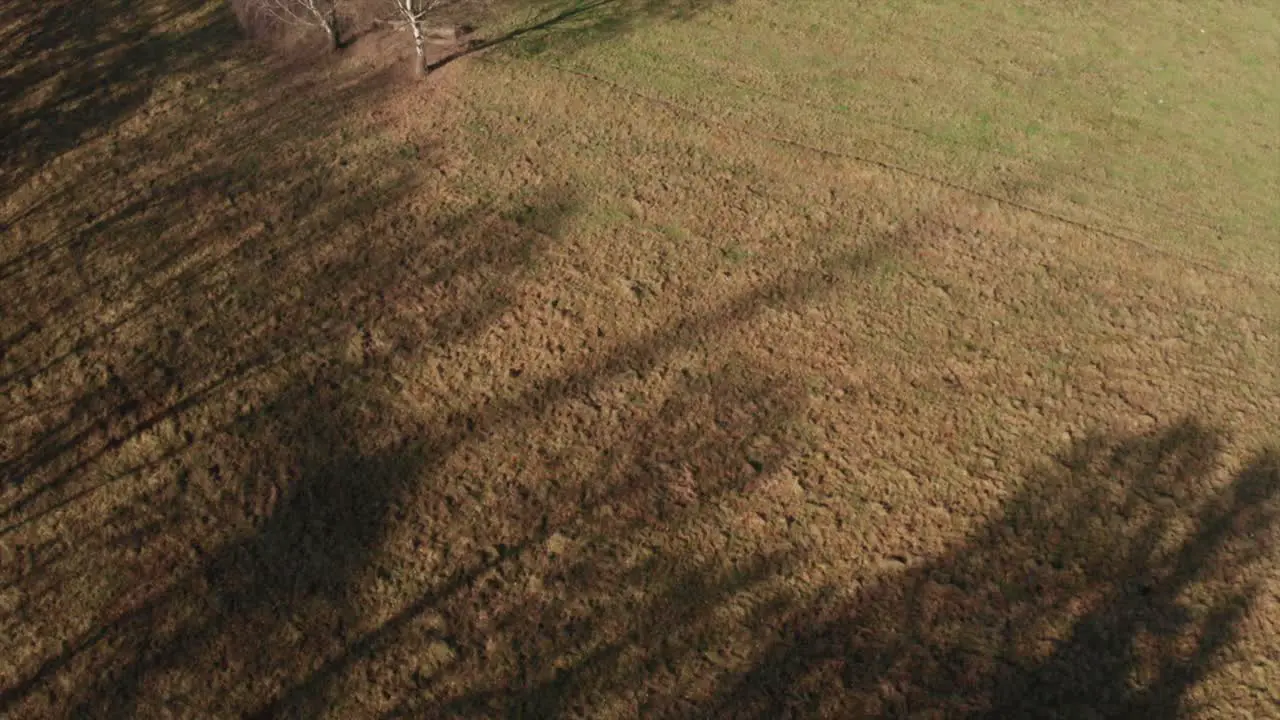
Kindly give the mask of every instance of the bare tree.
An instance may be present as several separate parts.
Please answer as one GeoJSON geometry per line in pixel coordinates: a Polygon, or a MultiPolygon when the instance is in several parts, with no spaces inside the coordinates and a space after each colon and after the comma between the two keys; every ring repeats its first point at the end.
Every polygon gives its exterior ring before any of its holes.
{"type": "Polygon", "coordinates": [[[341,30],[338,19],[338,0],[241,0],[241,5],[249,12],[264,16],[279,24],[314,28],[323,30],[329,38],[334,49],[341,48],[341,30]]]}
{"type": "Polygon", "coordinates": [[[442,5],[445,0],[391,0],[396,10],[398,18],[397,24],[410,31],[414,40],[416,55],[415,70],[420,73],[425,72],[426,68],[427,23],[430,13],[442,5]]]}

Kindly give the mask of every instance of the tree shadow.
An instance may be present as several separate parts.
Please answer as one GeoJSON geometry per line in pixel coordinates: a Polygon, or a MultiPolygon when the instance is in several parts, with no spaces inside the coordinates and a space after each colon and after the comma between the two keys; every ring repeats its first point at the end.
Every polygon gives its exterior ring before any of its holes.
{"type": "Polygon", "coordinates": [[[0,13],[0,63],[5,69],[0,92],[0,151],[6,162],[0,168],[0,183],[6,188],[5,197],[29,177],[69,149],[107,133],[141,107],[162,79],[217,63],[237,45],[236,21],[221,2],[171,7],[165,5],[114,0],[89,4],[57,0],[39,3],[9,3],[0,13]]]}
{"type": "Polygon", "coordinates": [[[591,364],[542,382],[528,394],[473,410],[459,419],[457,428],[427,443],[444,451],[419,484],[438,490],[402,521],[430,538],[429,546],[456,548],[424,582],[426,590],[255,715],[261,717],[373,714],[377,716],[556,716],[596,702],[599,694],[634,688],[681,656],[715,646],[720,634],[710,617],[748,596],[779,592],[767,586],[789,563],[785,554],[735,555],[698,542],[699,535],[720,534],[712,518],[777,472],[798,441],[792,424],[805,410],[803,385],[783,368],[762,369],[735,361],[708,375],[682,373],[661,399],[644,398],[612,433],[589,427],[566,431],[558,416],[623,377],[660,373],[670,356],[695,347],[773,307],[802,307],[873,267],[890,248],[874,246],[735,298],[710,311],[625,341],[591,364]],[[523,435],[531,450],[517,475],[498,488],[467,488],[467,446],[510,437],[523,435]],[[343,704],[370,674],[376,674],[384,700],[345,710],[343,704]]]}
{"type": "MultiPolygon", "coordinates": [[[[586,487],[597,487],[589,501],[578,504],[580,516],[529,536],[516,555],[504,559],[474,583],[436,605],[459,648],[494,648],[482,657],[464,657],[409,695],[389,716],[418,716],[427,711],[454,716],[559,717],[590,706],[628,684],[641,685],[690,653],[698,653],[723,641],[713,617],[763,589],[789,563],[785,555],[771,554],[738,559],[703,534],[720,532],[707,526],[708,516],[778,470],[792,451],[786,429],[804,410],[804,388],[783,373],[765,375],[744,367],[731,367],[710,376],[686,378],[629,436],[608,451],[586,487]],[[502,595],[524,578],[532,579],[519,602],[502,595]]],[[[534,510],[547,517],[568,500],[551,497],[534,510]]]]}
{"type": "Polygon", "coordinates": [[[198,119],[187,126],[162,126],[129,151],[144,156],[150,146],[173,146],[173,134],[216,132],[204,140],[212,146],[235,142],[238,152],[185,156],[180,152],[128,171],[147,178],[148,192],[119,202],[110,197],[99,199],[105,210],[86,225],[71,228],[57,215],[57,206],[94,207],[92,187],[109,169],[88,170],[77,182],[79,190],[54,199],[47,213],[55,219],[3,265],[7,292],[13,297],[26,297],[24,341],[9,346],[2,378],[27,412],[3,418],[17,440],[24,424],[41,428],[11,451],[1,466],[7,489],[19,488],[22,495],[6,497],[3,515],[8,521],[57,490],[105,453],[110,453],[256,369],[267,367],[287,349],[278,345],[284,337],[303,344],[321,339],[270,332],[286,312],[309,312],[293,298],[285,303],[270,299],[281,276],[300,285],[334,283],[333,271],[363,261],[355,256],[335,257],[328,267],[310,267],[307,257],[340,249],[329,234],[393,202],[413,188],[416,168],[392,166],[379,181],[347,191],[342,173],[312,173],[305,153],[262,162],[280,143],[327,137],[337,107],[375,102],[388,88],[389,74],[381,72],[332,89],[324,101],[314,102],[322,77],[306,75],[277,81],[258,80],[261,104],[217,118],[215,131],[198,119]],[[273,208],[237,207],[233,198],[297,192],[295,205],[273,208]]]}
{"type": "Polygon", "coordinates": [[[529,21],[513,29],[487,38],[479,37],[471,39],[465,46],[430,63],[427,70],[436,70],[460,58],[497,47],[519,43],[522,53],[538,54],[552,48],[574,48],[605,41],[628,34],[650,23],[675,20],[688,20],[709,8],[730,0],[546,0],[530,2],[516,0],[496,3],[482,13],[489,18],[502,18],[514,15],[531,17],[529,21]]]}
{"type": "Polygon", "coordinates": [[[1222,438],[1216,431],[1189,420],[1149,436],[1092,437],[1075,445],[1054,464],[1029,475],[1022,491],[1005,505],[1002,514],[944,556],[887,577],[854,593],[854,600],[814,605],[787,614],[774,644],[746,675],[724,688],[706,714],[724,717],[860,716],[1087,717],[1172,717],[1190,709],[1189,690],[1216,670],[1258,592],[1257,575],[1277,528],[1280,460],[1273,451],[1260,454],[1228,480],[1223,478],[1222,438]]]}
{"type": "MultiPolygon", "coordinates": [[[[201,562],[199,572],[171,577],[150,567],[133,574],[143,586],[116,600],[116,616],[70,646],[22,684],[5,689],[0,706],[45,701],[78,717],[120,717],[153,711],[150,693],[163,692],[164,706],[221,715],[234,712],[234,696],[209,689],[239,688],[261,692],[298,664],[323,655],[326,641],[342,637],[349,583],[361,576],[401,484],[423,463],[422,448],[406,446],[392,428],[370,421],[369,413],[395,417],[378,403],[379,397],[348,368],[337,368],[283,395],[253,419],[246,419],[230,434],[255,450],[238,454],[223,440],[223,459],[242,455],[249,467],[219,469],[216,474],[225,482],[267,483],[271,491],[259,497],[237,492],[239,498],[256,497],[260,505],[244,509],[243,537],[221,546],[212,538],[189,532],[190,549],[201,562]],[[49,679],[59,673],[83,679],[62,693],[49,689],[49,679]],[[200,663],[200,675],[184,674],[192,663],[200,663]]],[[[183,495],[168,502],[170,515],[129,542],[140,545],[175,541],[175,527],[188,522],[206,531],[229,511],[210,498],[183,495]]]]}
{"type": "MultiPolygon", "coordinates": [[[[437,372],[506,313],[539,257],[583,202],[573,188],[551,187],[473,203],[432,195],[429,210],[412,202],[438,152],[429,142],[386,134],[377,119],[352,127],[353,108],[376,111],[391,77],[321,73],[245,81],[251,100],[142,135],[121,151],[140,165],[92,164],[14,223],[24,236],[0,267],[5,303],[24,310],[1,324],[5,384],[0,591],[0,712],[33,716],[253,715],[258,716],[751,716],[903,714],[1170,714],[1185,706],[1188,689],[1213,670],[1256,592],[1248,583],[1273,524],[1278,459],[1268,453],[1223,482],[1219,434],[1190,422],[1151,436],[1094,437],[1034,474],[998,518],[938,559],[900,569],[865,588],[797,598],[787,580],[796,558],[760,538],[791,529],[786,517],[753,532],[749,497],[785,480],[784,464],[805,445],[795,425],[808,409],[804,377],[749,353],[716,347],[725,334],[773,310],[802,310],[859,278],[902,244],[887,242],[770,280],[698,312],[594,346],[550,369],[499,367],[453,397],[423,398],[405,390],[410,372],[437,372]],[[717,359],[698,370],[679,367],[684,356],[717,359]],[[149,146],[170,147],[170,158],[148,159],[149,146]]],[[[616,1],[547,10],[553,22],[530,32],[615,33],[691,5],[616,1]]]]}
{"type": "MultiPolygon", "coordinates": [[[[220,714],[315,716],[358,697],[370,708],[379,703],[343,690],[371,664],[378,668],[383,711],[407,713],[444,705],[461,714],[503,708],[553,712],[642,667],[663,663],[670,649],[667,634],[646,635],[633,622],[637,613],[664,620],[679,606],[682,632],[698,638],[705,615],[768,578],[785,559],[756,557],[731,566],[712,554],[692,564],[667,547],[689,542],[680,534],[707,530],[707,512],[772,472],[789,451],[787,422],[803,409],[803,393],[782,369],[764,373],[743,363],[706,375],[680,375],[661,400],[649,399],[610,432],[608,442],[587,431],[575,442],[600,448],[574,460],[570,451],[544,453],[510,487],[474,486],[465,475],[469,455],[495,436],[524,436],[543,448],[573,444],[550,420],[625,376],[658,372],[669,355],[695,347],[772,306],[802,306],[873,265],[887,248],[875,247],[752,291],[702,315],[623,342],[593,362],[539,382],[510,399],[480,404],[436,427],[398,407],[393,354],[334,358],[316,368],[287,366],[288,385],[182,459],[189,475],[129,504],[143,514],[155,508],[149,524],[125,516],[78,545],[67,569],[37,568],[22,579],[37,597],[75,587],[66,575],[84,562],[102,562],[101,548],[112,543],[147,549],[116,568],[132,587],[96,589],[113,595],[86,629],[0,695],[4,709],[68,708],[81,715],[143,714],[162,708],[195,708],[220,714]],[[451,671],[466,677],[465,693],[422,663],[508,639],[517,650],[500,662],[473,654],[451,671]],[[460,550],[428,573],[399,577],[420,563],[420,533],[431,534],[430,547],[460,550]],[[640,604],[611,605],[612,591],[651,592],[656,577],[664,595],[640,604]],[[411,590],[419,595],[385,619],[386,599],[367,595],[411,590]],[[407,555],[395,555],[396,540],[407,530],[419,533],[407,555]],[[590,599],[591,610],[565,608],[558,598],[590,599]],[[524,646],[517,639],[545,629],[543,646],[524,646]],[[524,692],[499,693],[514,672],[524,692]],[[522,595],[540,584],[553,586],[536,598],[522,595]],[[387,660],[403,656],[417,658],[401,667],[387,660]]],[[[438,332],[413,331],[443,345],[459,343],[492,315],[475,308],[502,307],[501,293],[529,256],[492,242],[465,250],[438,275],[498,296],[460,294],[440,312],[438,332]],[[497,283],[466,283],[492,263],[494,272],[497,283]]],[[[572,205],[557,193],[537,224],[544,230],[572,205]]]]}
{"type": "MultiPolygon", "coordinates": [[[[335,334],[300,331],[293,324],[248,336],[241,350],[261,365],[247,370],[235,354],[232,369],[205,366],[205,372],[231,376],[161,412],[164,418],[213,413],[228,394],[240,409],[222,425],[184,436],[180,449],[101,481],[93,471],[163,421],[153,418],[64,472],[40,493],[52,493],[63,480],[75,488],[51,505],[28,497],[7,507],[5,516],[22,520],[5,531],[57,529],[57,516],[92,504],[108,484],[123,484],[146,471],[169,479],[154,493],[135,498],[132,508],[75,533],[57,530],[56,552],[42,552],[41,566],[18,571],[31,606],[76,586],[74,575],[84,564],[115,560],[116,570],[138,586],[119,590],[102,611],[107,619],[0,694],[0,709],[38,697],[34,692],[61,672],[87,679],[70,692],[46,698],[81,715],[108,716],[138,712],[140,699],[156,676],[178,675],[177,684],[161,682],[166,704],[227,711],[240,696],[221,693],[229,687],[270,695],[261,685],[324,657],[326,641],[339,641],[360,615],[348,597],[371,570],[370,558],[396,501],[441,449],[425,445],[428,430],[408,420],[396,401],[394,370],[403,357],[394,352],[394,338],[383,336],[371,347],[374,330],[356,334],[357,349],[335,334]],[[166,547],[172,567],[155,567],[143,557],[111,558],[113,548],[166,547]],[[250,403],[242,404],[246,382],[253,373],[283,376],[286,386],[259,389],[250,403]],[[284,358],[291,352],[311,356],[301,361],[284,358]],[[181,565],[196,565],[195,572],[181,573],[181,565]],[[210,672],[223,679],[211,686],[210,672]]],[[[434,271],[473,285],[433,307],[438,321],[430,338],[447,346],[484,327],[505,305],[506,283],[514,282],[546,236],[503,222],[491,208],[478,207],[440,224],[447,237],[473,241],[435,260],[434,271]]],[[[382,303],[401,286],[423,278],[413,272],[398,281],[394,271],[409,267],[404,258],[389,255],[372,264],[335,263],[297,308],[280,302],[258,310],[300,321],[321,321],[330,308],[313,293],[338,291],[328,280],[355,281],[382,303]]],[[[556,188],[547,195],[549,206],[539,209],[539,226],[554,233],[554,224],[573,211],[573,202],[556,188]]],[[[414,313],[413,323],[431,322],[432,317],[414,313]]],[[[84,451],[73,437],[66,452],[84,451]]],[[[518,204],[526,209],[537,199],[523,197],[518,204]]],[[[104,421],[116,412],[105,406],[104,421]]],[[[409,319],[390,317],[393,326],[409,319]]]]}
{"type": "MultiPolygon", "coordinates": [[[[157,688],[169,707],[227,708],[242,698],[209,691],[242,684],[250,694],[324,655],[308,655],[353,616],[347,592],[358,586],[398,492],[431,458],[422,427],[406,428],[394,389],[417,349],[462,343],[504,311],[518,283],[578,204],[572,189],[553,185],[475,202],[419,203],[437,177],[435,144],[387,125],[385,103],[400,86],[391,66],[290,68],[242,50],[226,66],[168,65],[164,71],[195,73],[197,88],[221,82],[220,90],[191,94],[159,121],[107,137],[110,152],[64,172],[61,187],[13,218],[1,267],[4,306],[21,310],[3,318],[0,418],[0,586],[5,594],[0,714],[114,716],[149,712],[157,688]],[[196,660],[224,685],[182,675],[196,660]],[[305,648],[279,634],[300,625],[305,648]]],[[[58,135],[58,141],[89,143],[89,135],[58,135]]]]}
{"type": "MultiPolygon", "coordinates": [[[[745,443],[783,423],[799,409],[795,386],[742,369],[685,380],[652,410],[635,415],[642,428],[615,428],[603,454],[541,491],[548,470],[527,474],[517,494],[496,500],[456,473],[488,435],[534,436],[548,419],[630,373],[652,373],[671,355],[777,304],[803,303],[874,261],[876,256],[845,258],[735,299],[709,313],[621,343],[509,398],[480,402],[447,417],[405,410],[401,376],[427,351],[464,345],[501,315],[546,244],[580,204],[572,189],[552,187],[474,203],[442,203],[426,212],[409,200],[436,159],[435,148],[418,140],[382,137],[378,107],[395,76],[326,69],[297,73],[260,72],[226,80],[232,100],[201,97],[135,136],[116,133],[109,156],[75,167],[58,189],[11,218],[16,234],[0,266],[6,300],[24,311],[4,321],[3,473],[0,540],[4,612],[0,712],[18,715],[309,714],[341,702],[344,683],[376,652],[446,610],[456,618],[458,637],[479,644],[486,629],[473,603],[505,561],[577,586],[595,565],[638,587],[644,573],[667,571],[663,565],[611,566],[602,558],[540,555],[561,533],[626,549],[625,528],[678,526],[702,504],[768,471],[785,445],[747,457],[745,443]],[[460,540],[430,545],[474,548],[409,581],[398,575],[416,562],[390,552],[406,530],[422,526],[460,540]],[[404,592],[406,602],[388,603],[387,593],[404,592]],[[455,517],[460,506],[485,517],[455,517]],[[633,515],[609,520],[615,506],[633,515]]],[[[389,680],[387,709],[416,707],[415,684],[389,680]]],[[[593,675],[586,666],[555,682],[563,704],[593,675]]],[[[551,707],[535,689],[549,681],[541,669],[525,678],[531,693],[515,706],[551,707]]],[[[724,573],[726,588],[746,588],[768,568],[724,573]]],[[[481,687],[448,700],[458,708],[492,706],[481,687]]],[[[687,599],[690,626],[716,591],[710,586],[687,599]]],[[[547,603],[542,623],[564,622],[564,613],[547,603]]],[[[539,659],[590,649],[546,647],[539,659]]]]}
{"type": "Polygon", "coordinates": [[[439,530],[482,539],[487,542],[461,572],[349,646],[341,654],[258,713],[260,717],[306,717],[342,713],[344,700],[370,667],[377,668],[380,691],[393,701],[383,712],[390,715],[524,713],[549,717],[595,685],[627,677],[637,665],[658,662],[670,627],[650,633],[645,618],[693,627],[700,618],[769,575],[781,561],[760,561],[752,567],[723,568],[713,558],[681,560],[669,550],[643,551],[643,540],[660,547],[662,538],[697,525],[699,514],[769,470],[780,457],[761,455],[759,471],[745,460],[747,444],[799,410],[793,388],[757,385],[758,379],[732,373],[695,379],[675,392],[627,436],[600,453],[599,467],[567,477],[535,498],[530,491],[489,503],[489,519],[439,530]],[[652,591],[656,584],[667,589],[661,599],[639,604],[626,596],[652,591]],[[446,700],[453,676],[463,677],[469,692],[446,700]],[[387,657],[406,658],[404,665],[388,665],[387,657]],[[708,432],[729,415],[737,421],[708,432]],[[746,406],[758,408],[759,414],[743,413],[746,406]]]}

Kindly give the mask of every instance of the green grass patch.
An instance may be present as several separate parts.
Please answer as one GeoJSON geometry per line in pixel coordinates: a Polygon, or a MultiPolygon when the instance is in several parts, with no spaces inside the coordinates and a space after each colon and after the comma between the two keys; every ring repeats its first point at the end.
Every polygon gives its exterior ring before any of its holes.
{"type": "Polygon", "coordinates": [[[575,7],[594,8],[520,42],[521,53],[571,66],[719,118],[811,144],[899,165],[997,194],[1007,187],[1035,187],[1034,204],[1060,212],[1086,197],[1090,216],[1114,218],[1116,228],[1136,228],[1145,239],[1239,269],[1279,268],[1280,164],[1264,145],[1280,132],[1280,15],[1260,5],[1218,1],[1130,6],[1096,0],[1072,4],[1014,2],[946,3],[906,0],[891,3],[815,0],[781,5],[761,0],[689,5],[616,1],[610,4],[546,3],[524,18],[550,17],[575,7]],[[1018,159],[1020,177],[1009,178],[1004,167],[1011,156],[1018,159]]]}

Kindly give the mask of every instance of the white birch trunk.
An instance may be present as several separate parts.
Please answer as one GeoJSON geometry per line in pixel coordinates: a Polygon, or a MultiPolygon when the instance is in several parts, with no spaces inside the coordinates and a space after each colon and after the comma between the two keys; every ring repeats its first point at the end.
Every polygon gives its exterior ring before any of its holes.
{"type": "Polygon", "coordinates": [[[394,4],[400,15],[405,25],[412,35],[415,49],[415,73],[420,74],[425,74],[427,69],[426,64],[426,26],[429,13],[439,4],[438,0],[394,0],[394,4]]]}
{"type": "Polygon", "coordinates": [[[416,61],[415,69],[418,74],[425,74],[426,70],[425,57],[425,40],[421,21],[412,21],[410,24],[414,39],[417,60],[416,61]]]}
{"type": "Polygon", "coordinates": [[[342,48],[341,36],[336,4],[330,4],[328,12],[324,24],[325,29],[328,31],[332,44],[334,50],[342,48]]]}

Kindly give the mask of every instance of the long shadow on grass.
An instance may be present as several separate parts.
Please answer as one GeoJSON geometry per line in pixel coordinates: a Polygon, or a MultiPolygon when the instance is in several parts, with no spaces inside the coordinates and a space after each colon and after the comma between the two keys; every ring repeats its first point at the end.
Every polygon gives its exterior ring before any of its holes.
{"type": "MultiPolygon", "coordinates": [[[[369,293],[356,279],[399,271],[398,247],[379,255],[377,242],[356,243],[362,222],[412,191],[422,163],[353,156],[351,160],[378,163],[378,173],[362,175],[325,165],[349,149],[330,138],[349,110],[375,104],[391,90],[391,74],[383,72],[337,81],[320,72],[271,79],[269,69],[256,68],[239,82],[253,99],[215,114],[198,111],[121,145],[121,163],[88,168],[23,232],[27,242],[3,262],[5,303],[22,310],[13,317],[24,328],[5,349],[0,380],[13,390],[1,421],[9,436],[0,463],[5,493],[0,512],[5,527],[75,496],[96,460],[116,452],[141,435],[178,421],[180,415],[255,373],[266,372],[283,358],[332,341],[344,314],[369,293]]],[[[172,427],[181,436],[194,431],[172,427]]]]}
{"type": "Polygon", "coordinates": [[[854,601],[805,608],[777,618],[776,642],[749,673],[722,689],[720,702],[703,710],[706,715],[743,718],[933,715],[952,717],[1173,717],[1189,709],[1187,692],[1218,666],[1257,594],[1260,566],[1275,539],[1280,500],[1280,456],[1263,452],[1226,483],[1220,477],[1222,441],[1216,432],[1190,420],[1148,436],[1093,437],[1074,446],[1052,465],[1028,476],[1024,489],[988,525],[951,551],[857,592],[854,601]]]}
{"type": "Polygon", "coordinates": [[[791,450],[784,443],[752,453],[751,441],[780,432],[803,407],[800,388],[780,377],[761,377],[736,366],[708,376],[689,378],[651,409],[639,412],[635,425],[600,452],[595,465],[576,472],[567,469],[549,488],[521,482],[485,502],[483,519],[470,514],[469,499],[456,500],[451,510],[469,519],[462,524],[442,513],[420,526],[428,537],[433,533],[456,535],[457,554],[447,578],[390,618],[366,632],[300,683],[257,713],[259,717],[314,717],[320,715],[511,715],[553,717],[646,667],[667,662],[678,633],[690,644],[699,641],[704,621],[769,580],[787,564],[784,556],[758,557],[734,566],[716,555],[715,543],[698,542],[711,509],[744,490],[761,475],[773,472],[791,450]],[[374,675],[383,703],[350,701],[374,675]]]}
{"type": "MultiPolygon", "coordinates": [[[[669,659],[671,632],[649,633],[637,619],[678,623],[692,652],[710,614],[774,575],[786,558],[764,557],[728,564],[706,543],[709,516],[754,480],[770,474],[790,451],[787,423],[803,410],[803,389],[782,370],[767,373],[743,361],[706,373],[681,373],[662,397],[649,399],[601,435],[582,429],[577,444],[599,447],[577,456],[573,437],[540,434],[566,407],[589,402],[619,378],[661,372],[671,354],[692,351],[770,307],[804,305],[875,263],[880,247],[760,287],[707,313],[628,340],[577,368],[535,382],[513,398],[484,402],[431,424],[399,407],[393,374],[385,373],[377,352],[356,361],[333,358],[318,369],[289,367],[289,381],[269,401],[182,459],[180,472],[200,473],[129,503],[137,515],[109,522],[145,530],[105,540],[127,546],[117,568],[130,587],[105,582],[92,591],[110,596],[92,621],[0,696],[5,708],[60,709],[91,715],[145,714],[162,707],[186,707],[221,715],[255,713],[265,717],[366,714],[371,710],[418,712],[446,706],[459,713],[517,710],[553,714],[588,699],[594,688],[669,659]],[[546,442],[525,457],[535,467],[500,481],[468,476],[470,460],[490,438],[506,435],[546,442]],[[465,676],[466,686],[454,686],[441,672],[465,676]]],[[[76,584],[46,568],[21,579],[33,595],[51,595],[76,584]]],[[[71,552],[88,562],[101,560],[96,538],[71,552]]],[[[463,341],[445,319],[442,344],[463,341]]],[[[462,266],[447,274],[461,282],[467,273],[462,266]]]]}
{"type": "MultiPolygon", "coordinates": [[[[687,593],[690,578],[720,574],[685,602],[684,622],[692,629],[708,607],[769,575],[769,561],[730,569],[708,556],[704,568],[672,566],[678,557],[647,558],[639,533],[693,529],[718,498],[769,472],[789,450],[785,437],[765,445],[802,407],[795,381],[745,366],[690,374],[602,435],[580,428],[576,445],[603,449],[580,457],[539,430],[567,407],[590,404],[620,378],[658,372],[672,353],[697,351],[719,332],[779,304],[804,303],[875,261],[875,254],[840,259],[617,345],[507,396],[473,401],[457,412],[405,407],[404,373],[418,372],[423,354],[445,357],[491,324],[577,199],[560,187],[479,203],[440,203],[417,213],[404,204],[434,160],[434,148],[382,136],[377,122],[352,125],[353,111],[377,105],[387,79],[321,73],[243,81],[247,101],[216,110],[175,107],[175,119],[133,139],[19,220],[22,236],[4,260],[5,306],[23,309],[5,322],[3,492],[0,712],[21,716],[315,714],[348,701],[377,708],[370,688],[411,710],[436,676],[430,661],[489,644],[486,598],[525,604],[502,613],[516,632],[521,611],[534,609],[548,628],[567,627],[576,644],[566,646],[551,632],[533,660],[510,654],[492,670],[529,666],[523,699],[488,698],[497,686],[468,685],[466,694],[431,691],[460,710],[506,705],[551,712],[574,701],[588,669],[555,680],[540,660],[583,651],[621,676],[635,663],[622,651],[635,627],[598,634],[548,592],[537,606],[492,579],[513,562],[526,586],[568,584],[574,591],[595,571],[645,597],[687,593]],[[508,487],[482,476],[470,460],[493,435],[544,440],[523,457],[539,466],[508,487]],[[369,667],[384,675],[345,694],[355,674],[369,667]]],[[[659,615],[665,604],[644,599],[636,611],[659,615]]],[[[628,608],[618,605],[600,616],[620,623],[628,608]]]]}
{"type": "Polygon", "coordinates": [[[7,3],[0,13],[0,66],[5,67],[0,89],[0,157],[5,158],[0,177],[6,196],[29,176],[66,151],[94,137],[103,135],[140,108],[162,78],[204,67],[227,55],[238,37],[234,20],[223,3],[207,2],[168,7],[164,4],[113,0],[92,3],[54,0],[36,3],[7,3]]]}
{"type": "MultiPolygon", "coordinates": [[[[243,712],[273,694],[272,683],[332,654],[363,616],[357,594],[362,582],[378,572],[373,553],[401,497],[446,448],[397,405],[395,370],[406,357],[387,325],[431,323],[409,339],[450,345],[481,329],[504,307],[507,288],[537,249],[534,236],[480,208],[442,221],[438,229],[446,239],[467,241],[459,250],[432,258],[436,279],[398,254],[334,263],[291,303],[280,299],[235,319],[251,327],[257,311],[302,324],[269,324],[270,332],[247,333],[242,345],[202,368],[218,379],[202,394],[159,409],[164,418],[122,430],[123,440],[97,450],[60,476],[76,489],[49,508],[19,501],[6,514],[23,520],[5,534],[49,543],[33,550],[42,560],[13,579],[29,600],[15,620],[29,622],[42,601],[58,604],[55,595],[94,585],[109,601],[93,609],[97,619],[0,695],[0,709],[26,702],[97,716],[128,715],[156,708],[155,700],[217,714],[243,712]],[[206,427],[177,441],[177,449],[131,453],[122,473],[104,471],[131,444],[155,435],[165,422],[191,416],[206,427]],[[424,313],[397,318],[396,294],[412,293],[415,282],[464,285],[424,313]],[[115,485],[135,494],[109,515],[93,510],[115,485]],[[110,565],[116,577],[100,584],[75,577],[89,565],[110,565]],[[59,516],[82,517],[99,517],[96,527],[60,528],[59,516]],[[39,692],[66,676],[78,678],[67,692],[48,694],[39,692]],[[148,476],[165,482],[140,491],[132,480],[148,476]],[[305,327],[330,321],[340,315],[334,329],[305,327]]],[[[574,206],[560,191],[550,193],[547,208],[537,207],[540,227],[548,229],[574,206]]],[[[99,421],[119,422],[108,406],[99,421]]]]}
{"type": "Polygon", "coordinates": [[[775,472],[795,447],[792,423],[803,414],[805,390],[784,368],[768,370],[732,360],[711,373],[682,372],[663,397],[637,398],[631,412],[595,427],[572,420],[617,382],[668,372],[672,355],[702,351],[720,335],[771,309],[805,307],[855,280],[897,248],[884,243],[829,258],[823,265],[782,277],[699,314],[621,342],[578,367],[534,382],[525,393],[455,413],[423,442],[434,451],[421,479],[416,507],[404,507],[400,522],[416,535],[400,566],[413,566],[415,553],[432,559],[431,570],[405,582],[425,588],[258,712],[259,717],[314,717],[325,711],[337,716],[522,713],[549,717],[589,699],[595,689],[625,682],[642,667],[666,664],[677,635],[686,635],[687,653],[716,629],[703,621],[774,579],[788,563],[784,554],[734,559],[714,548],[726,538],[711,523],[717,509],[775,472]],[[518,462],[510,477],[473,477],[473,459],[493,444],[518,462]],[[381,702],[356,699],[370,676],[376,676],[381,702]]]}
{"type": "Polygon", "coordinates": [[[687,20],[714,6],[731,0],[550,0],[538,1],[506,0],[497,3],[486,11],[488,16],[497,18],[514,13],[533,15],[535,19],[515,29],[487,38],[477,38],[464,48],[433,62],[428,69],[435,70],[465,56],[488,49],[520,42],[526,52],[537,53],[554,48],[568,49],[605,41],[628,34],[651,23],[674,20],[687,20]]]}
{"type": "Polygon", "coordinates": [[[0,645],[0,714],[20,716],[128,716],[161,708],[252,708],[244,699],[269,697],[292,663],[321,662],[325,641],[356,630],[359,588],[402,485],[431,464],[427,429],[405,425],[395,389],[418,347],[448,347],[483,329],[504,310],[520,278],[577,203],[565,187],[548,187],[482,203],[438,202],[413,210],[405,198],[431,194],[422,179],[435,176],[433,145],[390,133],[374,113],[396,86],[393,72],[358,72],[335,67],[283,74],[240,55],[226,68],[204,68],[234,90],[225,105],[179,104],[140,135],[115,135],[113,156],[64,176],[64,189],[18,220],[3,265],[4,347],[0,409],[0,585],[6,594],[0,645]]]}

